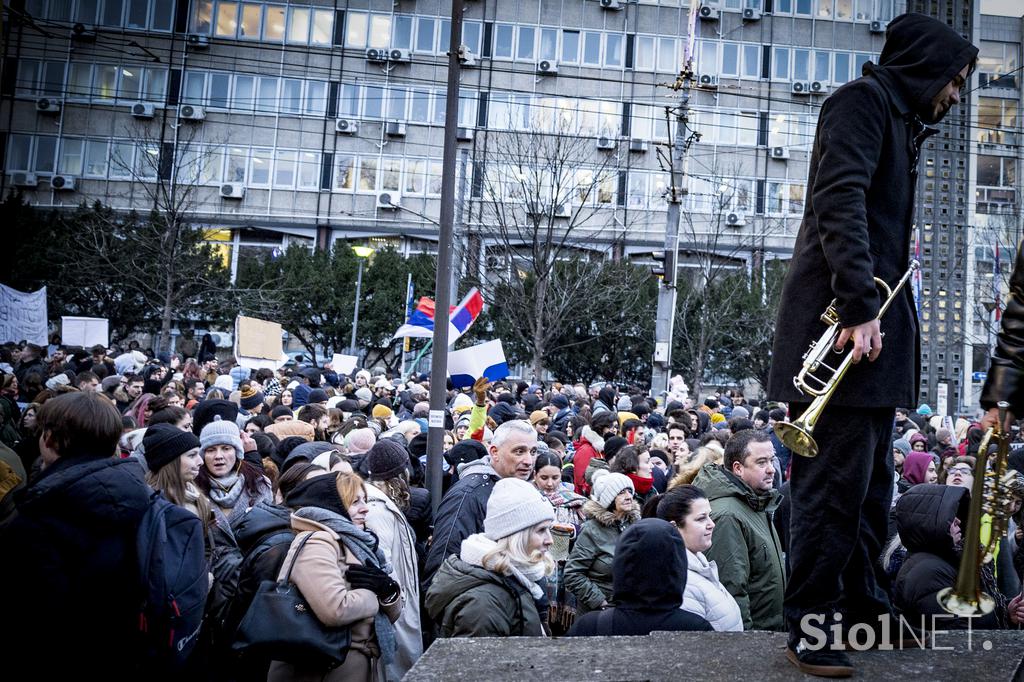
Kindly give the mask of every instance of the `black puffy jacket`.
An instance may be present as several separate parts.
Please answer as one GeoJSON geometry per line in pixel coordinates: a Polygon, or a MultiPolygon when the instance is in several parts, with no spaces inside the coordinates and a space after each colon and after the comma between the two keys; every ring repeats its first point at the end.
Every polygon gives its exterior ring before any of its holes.
{"type": "MultiPolygon", "coordinates": [[[[959,518],[965,534],[970,494],[965,488],[934,484],[919,484],[912,487],[900,497],[895,509],[896,523],[900,538],[908,553],[893,585],[894,604],[911,625],[919,624],[923,621],[930,626],[932,615],[942,615],[935,627],[942,629],[967,629],[967,620],[950,616],[940,606],[937,598],[939,590],[955,585],[960,557],[950,534],[950,527],[955,517],[959,518]]],[[[970,626],[975,629],[989,629],[998,626],[995,613],[972,620],[970,626]]]]}

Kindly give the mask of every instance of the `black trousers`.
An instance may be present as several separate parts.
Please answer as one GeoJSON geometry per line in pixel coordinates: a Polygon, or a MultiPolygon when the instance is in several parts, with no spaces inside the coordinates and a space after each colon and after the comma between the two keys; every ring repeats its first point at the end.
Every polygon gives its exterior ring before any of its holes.
{"type": "MultiPolygon", "coordinates": [[[[818,457],[808,458],[794,454],[792,458],[790,544],[788,557],[791,570],[784,602],[784,610],[791,635],[798,634],[801,617],[816,613],[825,619],[835,610],[843,612],[844,626],[862,622],[877,624],[877,616],[892,612],[888,598],[878,579],[881,569],[879,558],[887,535],[894,471],[891,440],[894,408],[861,409],[827,406],[816,424],[813,435],[819,447],[818,457]]],[[[790,404],[791,415],[801,414],[808,405],[790,404]]]]}

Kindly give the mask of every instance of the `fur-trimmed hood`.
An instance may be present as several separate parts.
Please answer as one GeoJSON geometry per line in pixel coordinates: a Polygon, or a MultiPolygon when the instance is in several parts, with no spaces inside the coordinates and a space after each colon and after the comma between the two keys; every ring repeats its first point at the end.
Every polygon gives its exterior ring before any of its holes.
{"type": "Polygon", "coordinates": [[[588,425],[584,425],[581,430],[580,435],[581,440],[585,440],[593,447],[596,452],[603,453],[605,445],[605,439],[601,436],[588,425]]]}
{"type": "Polygon", "coordinates": [[[622,527],[630,525],[639,520],[641,516],[640,510],[635,506],[624,519],[617,518],[614,513],[602,507],[595,501],[589,500],[582,506],[582,511],[585,517],[593,520],[601,525],[611,528],[618,526],[622,527]]]}

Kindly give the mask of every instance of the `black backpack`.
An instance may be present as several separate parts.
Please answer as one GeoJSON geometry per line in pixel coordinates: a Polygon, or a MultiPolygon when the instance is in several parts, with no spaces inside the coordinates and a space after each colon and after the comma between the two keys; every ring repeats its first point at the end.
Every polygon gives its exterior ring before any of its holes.
{"type": "Polygon", "coordinates": [[[209,584],[202,522],[194,513],[167,500],[158,492],[153,492],[137,532],[137,552],[142,595],[139,617],[139,627],[147,657],[174,668],[186,662],[196,645],[203,620],[209,584]]]}

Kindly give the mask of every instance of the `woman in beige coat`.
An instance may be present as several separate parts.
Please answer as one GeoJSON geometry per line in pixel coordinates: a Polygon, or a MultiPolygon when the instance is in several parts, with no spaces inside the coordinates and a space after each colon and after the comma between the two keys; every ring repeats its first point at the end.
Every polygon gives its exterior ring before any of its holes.
{"type": "Polygon", "coordinates": [[[394,624],[402,610],[402,594],[399,585],[389,575],[391,569],[378,546],[378,538],[364,527],[368,509],[365,483],[355,474],[327,474],[302,482],[288,496],[287,503],[294,511],[290,521],[297,534],[282,568],[282,575],[290,564],[294,552],[308,531],[313,531],[294,564],[290,579],[298,588],[314,613],[327,626],[350,628],[351,643],[345,662],[340,666],[330,670],[277,661],[271,663],[267,682],[306,680],[338,682],[384,680],[384,669],[378,665],[380,658],[386,664],[393,661],[396,648],[394,624]]]}

